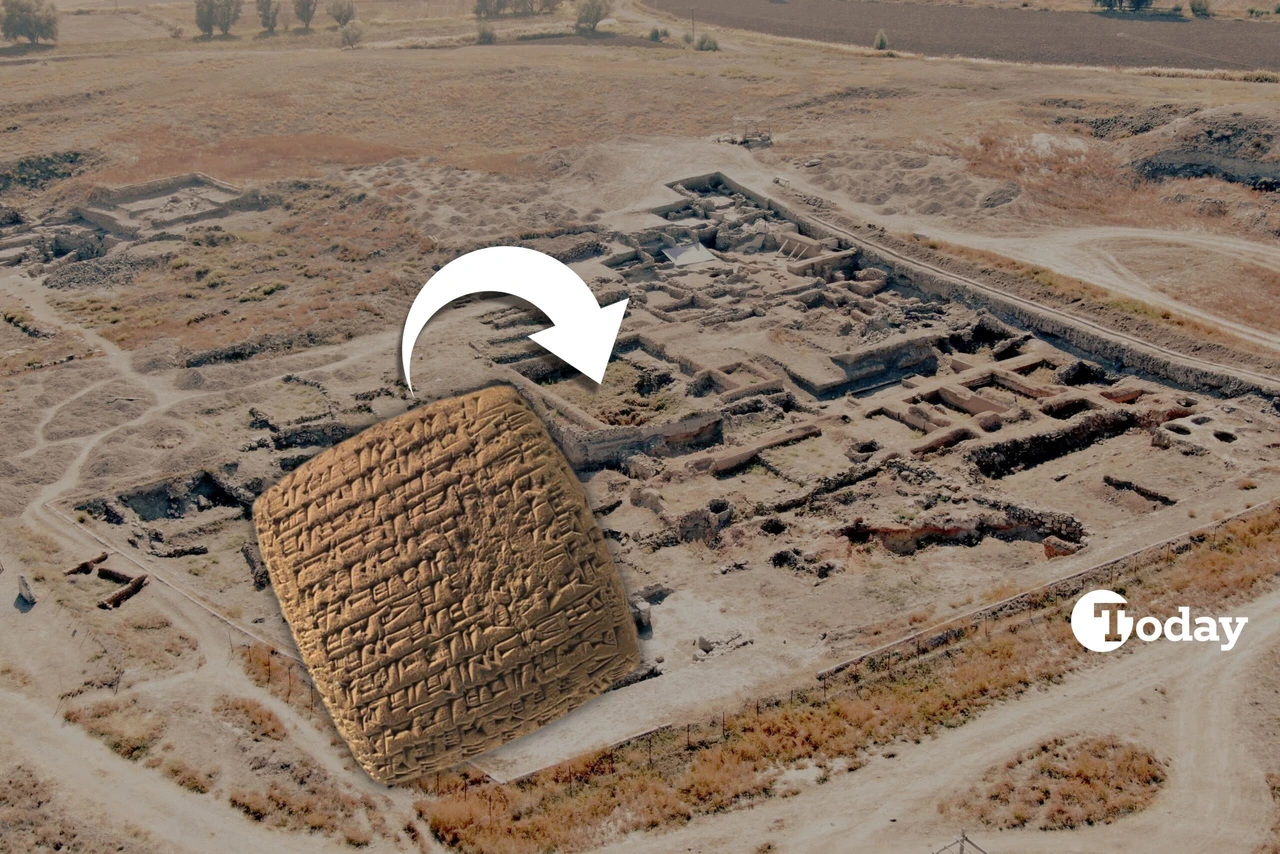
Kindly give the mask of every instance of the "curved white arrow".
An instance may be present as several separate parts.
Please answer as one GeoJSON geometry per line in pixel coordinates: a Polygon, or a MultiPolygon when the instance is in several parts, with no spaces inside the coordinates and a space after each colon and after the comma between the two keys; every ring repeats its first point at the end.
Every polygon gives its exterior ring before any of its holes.
{"type": "Polygon", "coordinates": [[[413,346],[431,317],[454,300],[477,292],[498,292],[512,295],[539,308],[552,322],[552,326],[528,337],[597,383],[602,382],[627,304],[628,298],[601,308],[584,281],[567,265],[539,251],[518,247],[489,247],[460,256],[442,267],[422,288],[410,308],[402,334],[401,355],[405,381],[411,393],[410,363],[413,346]]]}

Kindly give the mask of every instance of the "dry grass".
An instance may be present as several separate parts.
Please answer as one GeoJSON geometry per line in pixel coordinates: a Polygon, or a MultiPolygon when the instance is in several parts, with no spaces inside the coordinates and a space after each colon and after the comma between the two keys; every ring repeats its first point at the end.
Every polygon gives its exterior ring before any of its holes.
{"type": "Polygon", "coordinates": [[[103,700],[84,707],[69,708],[62,714],[66,721],[80,725],[90,734],[100,739],[113,751],[125,758],[134,761],[144,757],[163,735],[166,728],[163,718],[140,705],[136,697],[103,700]]]}
{"type": "Polygon", "coordinates": [[[1145,808],[1153,800],[1167,776],[1167,765],[1146,749],[1111,736],[1089,737],[1075,735],[1054,738],[1019,754],[1001,766],[988,769],[981,781],[966,793],[939,804],[940,812],[979,820],[985,826],[1002,829],[1029,827],[1045,830],[1058,830],[1107,823],[1145,808]]]}
{"type": "Polygon", "coordinates": [[[259,701],[248,698],[235,698],[223,696],[214,704],[214,711],[219,717],[248,732],[256,742],[266,738],[278,741],[287,738],[287,729],[276,713],[259,701]]]}
{"type": "MultiPolygon", "coordinates": [[[[417,809],[439,841],[467,852],[582,851],[633,830],[685,823],[691,816],[749,805],[753,800],[783,793],[772,788],[779,770],[807,762],[829,771],[839,758],[841,767],[856,769],[869,749],[899,741],[918,740],[942,728],[959,727],[993,704],[1055,681],[1090,660],[1072,636],[1067,618],[1073,601],[1044,598],[1030,611],[988,622],[981,631],[969,630],[942,653],[896,663],[865,662],[860,672],[832,681],[827,687],[794,693],[790,698],[764,701],[719,718],[672,729],[559,764],[514,784],[479,784],[457,776],[448,777],[439,787],[437,796],[419,801],[417,809]]],[[[1160,616],[1178,605],[1213,606],[1258,595],[1271,585],[1280,569],[1280,510],[1226,524],[1182,553],[1154,560],[1117,577],[1117,587],[1137,609],[1160,616]]],[[[1139,752],[1125,752],[1124,746],[1072,745],[1082,770],[1098,763],[1086,757],[1102,751],[1102,766],[1114,761],[1125,780],[1155,782],[1156,766],[1139,752]]],[[[1137,790],[1104,800],[1104,806],[1088,801],[1084,791],[1064,787],[1062,798],[1079,796],[1083,804],[1044,820],[1062,823],[1135,807],[1141,800],[1137,790]]],[[[424,790],[438,790],[426,780],[424,790]]]]}
{"type": "Polygon", "coordinates": [[[209,792],[218,774],[218,771],[201,772],[180,760],[171,759],[164,764],[164,772],[180,786],[195,793],[202,794],[209,792]]]}
{"type": "Polygon", "coordinates": [[[385,831],[384,821],[370,796],[357,797],[344,793],[327,782],[313,777],[295,787],[272,782],[265,789],[235,788],[229,794],[228,799],[231,805],[253,820],[280,829],[340,835],[352,846],[362,847],[372,840],[371,830],[378,832],[385,831]]]}
{"type": "Polygon", "coordinates": [[[261,643],[255,643],[238,648],[247,676],[259,687],[264,688],[325,730],[337,735],[325,712],[321,698],[314,688],[305,669],[300,663],[281,655],[273,648],[261,643]]]}

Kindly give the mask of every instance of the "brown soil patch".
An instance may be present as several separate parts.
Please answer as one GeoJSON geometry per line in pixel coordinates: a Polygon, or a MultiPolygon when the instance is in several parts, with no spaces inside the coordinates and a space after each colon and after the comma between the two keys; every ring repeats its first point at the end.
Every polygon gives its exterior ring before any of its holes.
{"type": "MultiPolygon", "coordinates": [[[[792,0],[782,5],[769,0],[707,0],[697,8],[700,21],[783,36],[871,46],[879,30],[887,32],[891,49],[936,56],[964,56],[1005,61],[1142,67],[1153,66],[1207,69],[1280,69],[1271,27],[1261,26],[1240,27],[1233,22],[1123,16],[1124,35],[1117,38],[1117,16],[1018,11],[984,8],[828,0],[792,0]]],[[[689,6],[677,0],[648,0],[653,7],[687,18],[689,6]]]]}

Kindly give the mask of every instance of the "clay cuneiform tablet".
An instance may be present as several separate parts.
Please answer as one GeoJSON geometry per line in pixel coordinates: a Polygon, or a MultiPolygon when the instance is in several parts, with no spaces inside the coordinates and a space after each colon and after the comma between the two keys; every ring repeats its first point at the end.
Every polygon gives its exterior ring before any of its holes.
{"type": "Polygon", "coordinates": [[[639,665],[638,641],[620,582],[579,481],[535,414],[511,387],[495,387],[420,408],[367,430],[300,466],[261,497],[253,508],[261,551],[281,606],[319,693],[360,764],[379,782],[403,782],[451,765],[529,732],[580,705],[639,665]]]}

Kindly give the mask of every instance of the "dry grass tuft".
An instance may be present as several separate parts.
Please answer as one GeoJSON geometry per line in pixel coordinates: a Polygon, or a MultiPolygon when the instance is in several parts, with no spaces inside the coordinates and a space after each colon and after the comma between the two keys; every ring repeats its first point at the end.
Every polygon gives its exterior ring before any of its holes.
{"type": "Polygon", "coordinates": [[[169,760],[164,766],[165,773],[182,787],[195,793],[202,794],[209,792],[217,776],[217,771],[207,772],[200,772],[180,760],[169,760]]]}
{"type": "Polygon", "coordinates": [[[1007,829],[1028,827],[1046,830],[1060,830],[1111,822],[1149,806],[1167,777],[1167,766],[1147,750],[1112,736],[1094,737],[1078,736],[1057,737],[1019,754],[1001,766],[988,769],[981,782],[966,793],[939,804],[939,812],[974,818],[990,828],[1007,829]]]}
{"type": "Polygon", "coordinates": [[[100,701],[85,707],[69,708],[62,714],[66,721],[80,725],[90,734],[100,739],[112,750],[124,758],[135,761],[145,756],[165,732],[165,722],[155,714],[140,707],[136,697],[125,699],[113,699],[100,701]]]}
{"type": "Polygon", "coordinates": [[[313,721],[323,731],[337,738],[336,730],[324,709],[322,700],[314,688],[304,666],[297,662],[281,655],[270,646],[260,643],[237,647],[246,673],[254,684],[269,691],[273,695],[282,700],[303,716],[313,721]]]}
{"type": "Polygon", "coordinates": [[[272,710],[258,701],[248,698],[235,698],[223,696],[214,704],[214,712],[224,720],[249,732],[256,742],[265,738],[279,741],[287,737],[287,730],[283,722],[272,710]]]}

